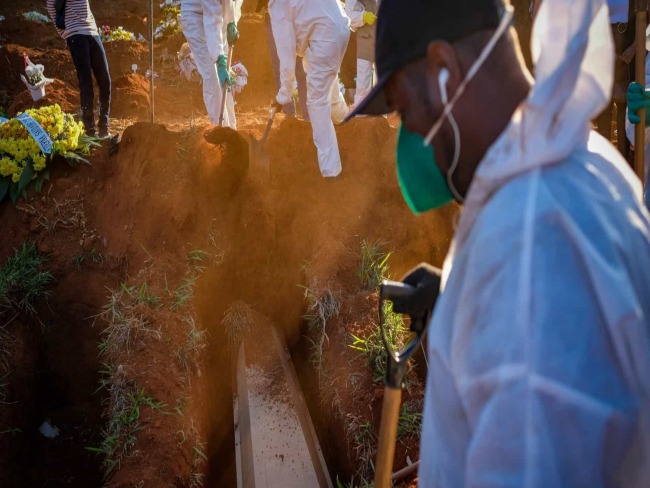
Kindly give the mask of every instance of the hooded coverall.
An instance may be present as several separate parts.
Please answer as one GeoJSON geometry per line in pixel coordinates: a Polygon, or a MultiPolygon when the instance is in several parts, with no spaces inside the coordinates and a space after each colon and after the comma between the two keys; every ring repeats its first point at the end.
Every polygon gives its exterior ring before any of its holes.
{"type": "Polygon", "coordinates": [[[530,93],[513,114],[508,126],[487,152],[476,169],[443,271],[442,289],[428,332],[429,361],[419,474],[420,487],[614,488],[644,488],[650,479],[650,217],[642,204],[640,183],[620,154],[607,140],[591,130],[590,121],[608,102],[612,87],[614,55],[606,6],[602,0],[544,0],[537,15],[533,41],[536,79],[530,93]]]}
{"type": "Polygon", "coordinates": [[[295,55],[304,57],[303,63],[307,77],[307,105],[321,173],[325,177],[335,177],[341,172],[342,168],[336,135],[333,123],[341,123],[349,111],[338,85],[338,74],[349,40],[349,20],[338,0],[269,0],[269,11],[280,64],[281,86],[276,99],[282,106],[292,101],[295,81],[295,55]]]}
{"type": "MultiPolygon", "coordinates": [[[[211,123],[219,126],[222,101],[222,87],[219,81],[216,64],[217,60],[220,55],[228,56],[228,46],[226,32],[227,24],[233,21],[238,23],[240,12],[233,0],[181,0],[181,22],[183,31],[203,81],[203,98],[211,123]]],[[[228,91],[224,116],[224,125],[236,129],[236,122],[232,90],[228,91]]]]}

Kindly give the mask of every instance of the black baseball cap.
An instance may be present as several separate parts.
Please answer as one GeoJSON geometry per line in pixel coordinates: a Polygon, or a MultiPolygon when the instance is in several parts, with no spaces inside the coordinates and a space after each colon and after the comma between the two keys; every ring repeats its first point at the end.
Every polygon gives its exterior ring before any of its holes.
{"type": "Polygon", "coordinates": [[[476,31],[497,28],[504,11],[503,0],[381,0],[378,12],[375,52],[378,77],[378,82],[366,98],[346,117],[346,121],[357,115],[382,115],[392,112],[386,101],[384,90],[385,84],[395,71],[406,64],[425,56],[428,45],[434,40],[442,40],[453,42],[476,31]]]}

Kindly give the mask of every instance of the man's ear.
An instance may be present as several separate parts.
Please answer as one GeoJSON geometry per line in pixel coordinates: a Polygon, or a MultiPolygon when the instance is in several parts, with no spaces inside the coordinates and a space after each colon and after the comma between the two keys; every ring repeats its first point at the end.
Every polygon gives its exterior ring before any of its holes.
{"type": "Polygon", "coordinates": [[[462,79],[462,75],[456,54],[452,46],[448,43],[444,41],[433,41],[428,46],[426,54],[428,87],[430,99],[440,104],[437,109],[441,111],[444,104],[441,87],[441,84],[444,83],[448,100],[452,99],[462,79]]]}

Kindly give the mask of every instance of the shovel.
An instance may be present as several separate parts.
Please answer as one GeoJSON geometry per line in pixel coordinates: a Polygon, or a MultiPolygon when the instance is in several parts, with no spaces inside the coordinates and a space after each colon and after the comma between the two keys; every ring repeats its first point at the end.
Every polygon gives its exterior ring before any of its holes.
{"type": "MultiPolygon", "coordinates": [[[[646,41],[645,36],[647,24],[647,18],[648,0],[636,0],[635,4],[636,22],[636,31],[635,80],[644,87],[646,86],[646,70],[645,66],[646,62],[646,41]]],[[[634,165],[636,173],[642,182],[645,182],[645,112],[647,111],[643,109],[638,112],[641,122],[635,126],[635,163],[634,165]]],[[[623,131],[619,128],[619,137],[622,137],[623,131]]]]}
{"type": "MultiPolygon", "coordinates": [[[[221,105],[219,122],[219,126],[223,127],[226,103],[226,98],[228,91],[228,83],[227,81],[223,83],[222,92],[222,98],[221,105]]],[[[230,69],[233,55],[234,45],[229,47],[229,52],[228,54],[227,67],[229,73],[230,69]]]]}
{"type": "Polygon", "coordinates": [[[384,302],[413,297],[419,288],[400,282],[383,281],[380,289],[379,310],[381,336],[387,353],[387,364],[377,456],[374,484],[374,488],[389,488],[391,484],[399,417],[402,398],[402,384],[407,371],[407,362],[421,345],[432,310],[403,310],[411,318],[410,329],[415,335],[409,343],[400,351],[395,351],[388,340],[384,320],[384,302]]]}
{"type": "Polygon", "coordinates": [[[267,139],[276,115],[281,108],[280,104],[274,103],[271,108],[269,118],[262,137],[259,141],[250,136],[249,143],[249,158],[253,165],[263,168],[268,177],[269,167],[269,162],[267,157],[263,150],[264,145],[267,139]]]}

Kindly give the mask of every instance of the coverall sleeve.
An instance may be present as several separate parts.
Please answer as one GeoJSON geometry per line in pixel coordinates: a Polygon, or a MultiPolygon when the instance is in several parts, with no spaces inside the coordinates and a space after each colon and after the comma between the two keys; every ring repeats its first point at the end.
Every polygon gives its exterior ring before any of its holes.
{"type": "Polygon", "coordinates": [[[353,31],[366,25],[363,19],[363,15],[365,11],[362,4],[359,3],[358,0],[345,0],[345,10],[351,22],[351,27],[353,31]]]}
{"type": "MultiPolygon", "coordinates": [[[[598,295],[598,284],[594,283],[584,264],[585,257],[578,243],[580,238],[557,210],[536,217],[531,239],[520,237],[506,243],[501,235],[485,239],[469,265],[478,271],[469,281],[477,284],[460,296],[466,300],[474,296],[474,303],[456,316],[463,318],[455,329],[456,342],[452,351],[454,375],[471,431],[464,470],[466,487],[523,487],[534,488],[588,486],[594,488],[627,486],[616,481],[621,472],[626,449],[637,430],[638,401],[620,367],[625,361],[616,346],[616,333],[609,326],[598,295]]],[[[616,267],[616,258],[612,254],[611,266],[616,267]]],[[[516,236],[517,229],[511,229],[509,235],[516,236]]]]}
{"type": "Polygon", "coordinates": [[[227,55],[227,50],[226,41],[223,34],[224,30],[223,8],[220,0],[201,0],[203,11],[203,19],[205,36],[209,54],[212,62],[215,63],[220,55],[227,55]]]}
{"type": "Polygon", "coordinates": [[[296,78],[295,72],[296,58],[296,36],[293,21],[290,14],[288,2],[285,0],[271,0],[269,3],[269,12],[271,19],[272,31],[275,42],[280,65],[280,88],[276,98],[277,102],[283,105],[291,102],[293,98],[293,90],[296,78]]]}

